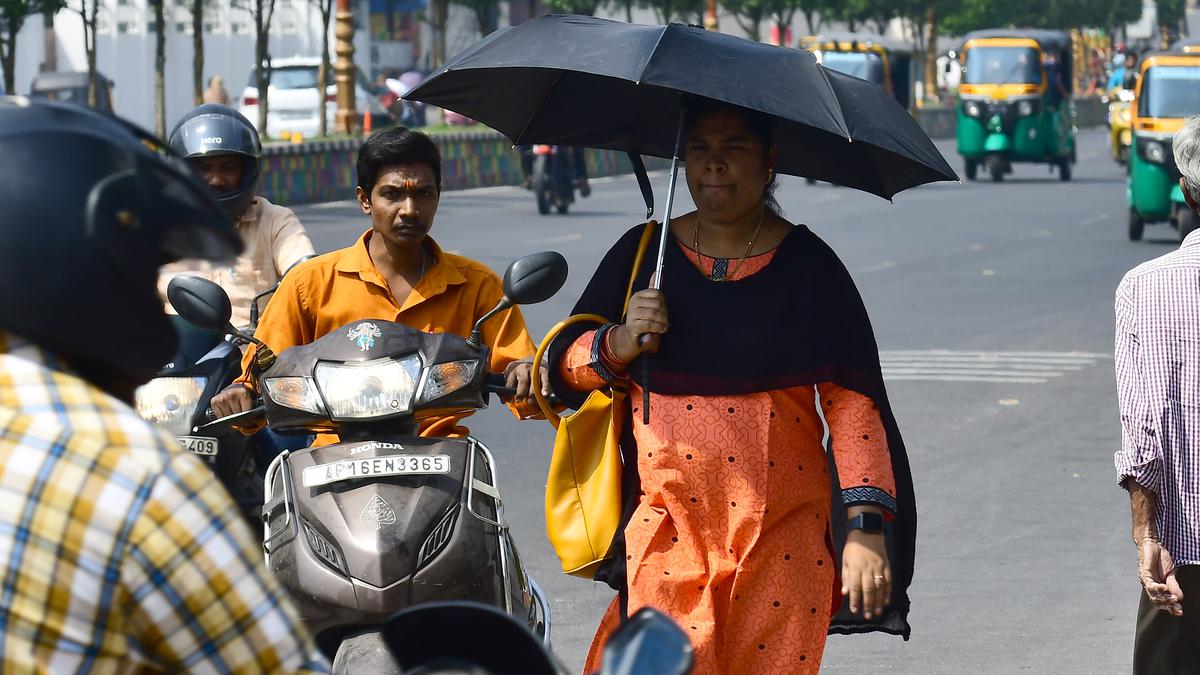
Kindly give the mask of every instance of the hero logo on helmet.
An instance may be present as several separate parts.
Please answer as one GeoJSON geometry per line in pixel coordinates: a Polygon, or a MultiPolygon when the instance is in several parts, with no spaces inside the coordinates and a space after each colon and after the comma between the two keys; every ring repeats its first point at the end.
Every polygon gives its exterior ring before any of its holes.
{"type": "Polygon", "coordinates": [[[218,136],[203,138],[202,142],[206,144],[216,144],[218,145],[223,143],[223,138],[218,136]]]}

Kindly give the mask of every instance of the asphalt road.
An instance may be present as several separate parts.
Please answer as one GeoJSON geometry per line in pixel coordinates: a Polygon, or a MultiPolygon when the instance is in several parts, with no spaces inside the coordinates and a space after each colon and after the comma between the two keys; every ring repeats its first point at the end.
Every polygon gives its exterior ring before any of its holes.
{"type": "MultiPolygon", "coordinates": [[[[1112,371],[1112,294],[1124,271],[1177,245],[1173,229],[1148,227],[1146,242],[1125,240],[1124,173],[1109,158],[1103,129],[1082,132],[1075,181],[1064,184],[1044,166],[1020,166],[1005,183],[938,184],[900,194],[893,203],[852,190],[788,179],[778,194],[789,219],[806,223],[830,243],[851,270],[868,306],[883,354],[891,399],[909,449],[918,498],[919,540],[909,643],[890,636],[836,636],[829,639],[823,669],[832,673],[888,672],[909,673],[1128,673],[1138,593],[1126,494],[1115,486],[1111,457],[1120,439],[1112,371]]],[[[441,245],[482,261],[499,271],[520,254],[550,248],[565,254],[572,268],[567,285],[554,299],[525,309],[531,330],[539,335],[567,314],[603,253],[643,212],[635,181],[628,177],[595,183],[595,192],[565,216],[538,217],[531,193],[507,188],[445,194],[432,233],[441,245]]],[[[553,433],[545,423],[517,423],[501,408],[476,415],[470,427],[497,453],[509,518],[528,566],[552,598],[556,651],[573,669],[581,666],[592,632],[613,593],[605,586],[563,576],[544,535],[542,493],[553,433]]],[[[296,209],[321,251],[348,245],[370,224],[351,202],[296,209]]],[[[939,147],[957,168],[960,163],[950,142],[939,147]]],[[[654,180],[661,205],[665,175],[654,180]]]]}

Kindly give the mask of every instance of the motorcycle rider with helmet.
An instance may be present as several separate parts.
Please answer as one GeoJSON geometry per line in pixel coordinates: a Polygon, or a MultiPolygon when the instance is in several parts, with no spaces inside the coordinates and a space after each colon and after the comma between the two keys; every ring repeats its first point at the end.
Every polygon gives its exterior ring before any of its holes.
{"type": "Polygon", "coordinates": [[[207,261],[187,260],[164,267],[159,282],[159,293],[165,299],[169,280],[180,273],[203,276],[223,287],[229,295],[233,309],[232,324],[240,330],[250,325],[251,305],[255,296],[273,287],[290,267],[315,253],[304,228],[292,210],[274,204],[256,193],[261,173],[261,144],[255,127],[236,110],[219,104],[204,104],[191,111],[176,125],[169,138],[170,147],[189,162],[195,171],[214,193],[228,217],[234,221],[245,250],[232,265],[215,265],[207,261]]]}
{"type": "Polygon", "coordinates": [[[151,378],[176,349],[176,334],[154,290],[159,265],[186,256],[218,261],[236,256],[242,243],[214,199],[185,164],[151,135],[119,119],[80,106],[0,96],[0,290],[0,494],[0,548],[8,562],[0,570],[0,586],[8,590],[0,610],[0,672],[321,672],[328,669],[287,597],[267,569],[231,499],[201,460],[176,445],[131,410],[134,388],[151,378]]]}

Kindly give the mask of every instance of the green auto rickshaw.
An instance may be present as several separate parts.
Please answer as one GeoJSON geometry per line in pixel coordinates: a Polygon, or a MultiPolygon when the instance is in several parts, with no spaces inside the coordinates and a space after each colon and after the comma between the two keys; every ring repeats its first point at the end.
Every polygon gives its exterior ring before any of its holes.
{"type": "Polygon", "coordinates": [[[1056,166],[1063,181],[1069,181],[1076,158],[1073,116],[1071,65],[1072,45],[1070,35],[1059,30],[979,30],[966,35],[961,49],[962,73],[957,106],[957,147],[965,162],[965,175],[973,181],[982,165],[997,183],[1012,172],[1013,162],[1040,163],[1056,166]]]}
{"type": "Polygon", "coordinates": [[[1130,240],[1140,240],[1146,224],[1165,222],[1178,229],[1180,241],[1197,227],[1197,215],[1186,205],[1180,183],[1180,173],[1175,165],[1172,146],[1173,136],[1183,125],[1187,117],[1200,114],[1200,53],[1175,52],[1153,52],[1143,57],[1135,89],[1132,120],[1133,135],[1127,183],[1128,221],[1127,229],[1130,240]]]}

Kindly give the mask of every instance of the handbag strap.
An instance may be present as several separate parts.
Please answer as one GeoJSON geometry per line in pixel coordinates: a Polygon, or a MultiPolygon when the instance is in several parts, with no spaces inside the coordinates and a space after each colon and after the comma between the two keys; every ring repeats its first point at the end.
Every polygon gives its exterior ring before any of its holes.
{"type": "MultiPolygon", "coordinates": [[[[609,322],[607,318],[596,314],[577,314],[564,319],[551,328],[539,345],[534,357],[535,366],[532,371],[531,389],[537,404],[546,418],[556,430],[559,426],[561,418],[542,394],[541,377],[541,368],[536,365],[541,364],[551,343],[563,330],[572,325],[583,322],[591,322],[603,325],[609,322]]],[[[638,274],[655,231],[657,224],[654,220],[647,222],[639,242],[628,284],[621,318],[624,319],[638,274]]]]}

